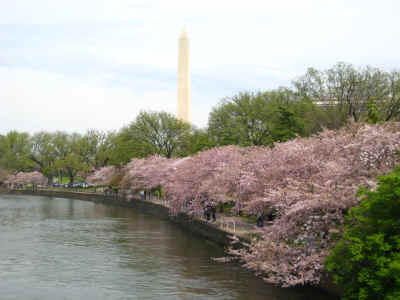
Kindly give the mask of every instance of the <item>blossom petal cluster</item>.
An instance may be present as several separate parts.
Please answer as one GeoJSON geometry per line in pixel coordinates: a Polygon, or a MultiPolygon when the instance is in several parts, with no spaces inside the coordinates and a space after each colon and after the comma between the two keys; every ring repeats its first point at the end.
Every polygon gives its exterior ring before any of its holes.
{"type": "Polygon", "coordinates": [[[110,185],[112,179],[116,176],[118,171],[116,167],[112,166],[106,166],[96,171],[92,174],[86,178],[87,183],[97,186],[103,186],[110,185]]]}
{"type": "Polygon", "coordinates": [[[43,185],[47,183],[48,179],[39,172],[35,171],[33,172],[19,172],[15,174],[11,175],[8,176],[4,183],[11,186],[19,184],[22,185],[28,184],[39,185],[43,185]]]}

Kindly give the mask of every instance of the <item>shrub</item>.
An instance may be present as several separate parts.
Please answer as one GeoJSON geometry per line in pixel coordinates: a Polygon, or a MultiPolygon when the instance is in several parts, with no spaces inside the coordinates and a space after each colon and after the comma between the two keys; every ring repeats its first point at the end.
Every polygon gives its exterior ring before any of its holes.
{"type": "Polygon", "coordinates": [[[332,251],[326,262],[327,269],[333,272],[334,280],[343,287],[344,293],[343,299],[382,299],[389,300],[400,299],[400,168],[384,176],[378,177],[378,186],[375,192],[360,188],[359,195],[363,196],[360,205],[351,209],[348,215],[343,238],[332,251]]]}

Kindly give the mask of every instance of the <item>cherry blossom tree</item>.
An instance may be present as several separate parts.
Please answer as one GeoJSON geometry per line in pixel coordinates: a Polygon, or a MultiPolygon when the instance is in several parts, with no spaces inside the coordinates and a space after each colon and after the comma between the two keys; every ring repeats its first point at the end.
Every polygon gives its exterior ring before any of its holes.
{"type": "Polygon", "coordinates": [[[376,175],[387,172],[393,168],[398,161],[397,151],[400,147],[400,123],[387,123],[379,126],[353,124],[336,132],[332,131],[324,131],[320,135],[306,139],[296,139],[292,141],[275,145],[273,149],[256,149],[247,156],[253,167],[258,167],[256,177],[263,188],[258,191],[263,193],[263,197],[248,202],[246,207],[250,210],[257,206],[253,201],[263,202],[277,211],[277,216],[272,225],[265,228],[262,233],[262,240],[253,243],[249,250],[244,249],[231,252],[239,255],[248,267],[265,275],[266,281],[287,286],[309,283],[318,283],[323,273],[324,259],[331,248],[338,233],[338,228],[343,222],[344,212],[358,203],[356,192],[360,185],[374,187],[376,175]]]}
{"type": "Polygon", "coordinates": [[[174,169],[173,176],[170,176],[165,188],[170,203],[171,213],[176,214],[185,209],[188,213],[199,215],[203,213],[204,209],[203,205],[205,200],[221,203],[233,201],[236,197],[235,195],[236,189],[234,185],[239,175],[241,159],[246,149],[235,146],[229,146],[220,148],[214,148],[210,150],[199,153],[193,157],[177,163],[174,169]]]}
{"type": "Polygon", "coordinates": [[[47,182],[47,178],[40,173],[40,172],[35,171],[33,172],[20,172],[13,175],[10,175],[5,182],[10,188],[14,188],[16,184],[17,185],[24,185],[31,184],[34,188],[38,185],[45,185],[47,182]]]}
{"type": "Polygon", "coordinates": [[[97,170],[92,174],[86,178],[86,181],[90,184],[96,186],[101,186],[110,185],[111,182],[118,172],[117,168],[113,166],[105,166],[107,167],[103,167],[98,170],[97,170]]]}
{"type": "Polygon", "coordinates": [[[156,188],[163,185],[163,182],[168,174],[166,174],[169,165],[176,160],[174,159],[168,159],[161,156],[152,156],[142,159],[132,159],[130,163],[129,162],[125,168],[127,172],[122,180],[121,186],[135,190],[150,189],[156,188]]]}

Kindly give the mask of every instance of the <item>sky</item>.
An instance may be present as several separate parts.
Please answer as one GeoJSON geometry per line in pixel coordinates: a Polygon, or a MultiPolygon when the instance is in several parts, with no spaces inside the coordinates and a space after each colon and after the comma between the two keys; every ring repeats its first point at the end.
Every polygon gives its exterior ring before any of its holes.
{"type": "Polygon", "coordinates": [[[291,85],[292,80],[305,73],[308,67],[326,70],[341,60],[359,67],[368,65],[386,70],[400,69],[400,0],[282,0],[278,1],[192,0],[0,0],[0,134],[15,130],[33,133],[43,130],[85,133],[88,129],[117,130],[133,121],[139,112],[144,110],[176,112],[178,38],[185,25],[189,34],[191,49],[191,61],[193,124],[199,127],[206,126],[209,112],[225,97],[230,97],[242,91],[263,91],[291,85]]]}

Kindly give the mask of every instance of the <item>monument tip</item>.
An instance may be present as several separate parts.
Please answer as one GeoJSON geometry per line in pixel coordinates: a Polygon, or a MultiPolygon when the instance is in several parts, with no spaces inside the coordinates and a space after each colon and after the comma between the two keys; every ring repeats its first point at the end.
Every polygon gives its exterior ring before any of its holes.
{"type": "Polygon", "coordinates": [[[188,34],[187,27],[188,26],[184,25],[180,36],[181,40],[183,38],[188,38],[188,34]]]}

